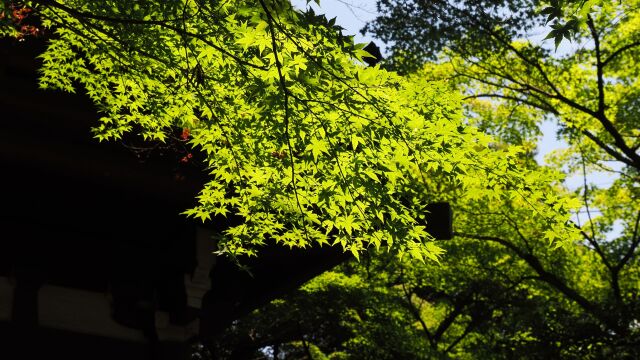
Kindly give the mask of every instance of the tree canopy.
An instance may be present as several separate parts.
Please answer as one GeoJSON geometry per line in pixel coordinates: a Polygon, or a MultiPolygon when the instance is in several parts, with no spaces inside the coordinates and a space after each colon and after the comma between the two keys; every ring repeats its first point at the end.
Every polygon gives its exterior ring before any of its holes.
{"type": "Polygon", "coordinates": [[[366,67],[362,58],[369,55],[331,21],[310,11],[297,11],[285,0],[157,1],[138,2],[72,0],[17,2],[4,0],[0,12],[0,31],[19,43],[43,36],[49,45],[43,54],[40,84],[45,89],[87,93],[103,116],[94,131],[97,140],[113,140],[132,132],[149,141],[185,143],[202,156],[209,179],[188,215],[210,222],[238,215],[241,223],[228,229],[219,243],[221,253],[254,255],[265,244],[305,247],[315,244],[338,245],[362,258],[360,264],[348,264],[309,283],[299,291],[238,322],[229,332],[231,347],[219,346],[222,353],[242,342],[257,352],[283,350],[293,357],[366,358],[637,358],[640,275],[638,253],[640,242],[638,96],[639,2],[610,0],[555,2],[518,0],[378,1],[381,16],[365,29],[392,43],[392,55],[382,66],[366,67]],[[433,201],[448,201],[454,208],[456,237],[447,243],[435,243],[426,230],[425,209],[433,201]],[[542,122],[554,122],[567,147],[549,155],[545,166],[533,160],[542,122]],[[608,184],[594,184],[590,172],[611,174],[608,184]],[[446,261],[421,263],[396,254],[437,261],[446,250],[446,261]],[[581,185],[567,186],[564,179],[578,177],[581,185]]]}
{"type": "Polygon", "coordinates": [[[221,351],[239,343],[275,347],[291,358],[370,359],[415,359],[438,358],[479,359],[546,358],[581,359],[631,359],[640,356],[639,296],[640,276],[639,252],[640,230],[638,143],[638,63],[640,3],[613,1],[582,2],[456,1],[378,1],[381,16],[366,28],[391,43],[392,54],[382,66],[400,71],[415,81],[442,81],[463,94],[462,104],[465,121],[495,136],[493,146],[504,149],[516,145],[522,148],[518,165],[535,173],[563,171],[565,180],[547,184],[543,191],[582,203],[573,210],[572,222],[581,237],[559,249],[549,248],[543,218],[527,216],[527,207],[510,199],[474,199],[472,193],[457,189],[441,177],[429,179],[456,211],[454,240],[439,244],[447,253],[441,264],[420,264],[373,251],[358,264],[348,264],[314,280],[298,291],[241,321],[229,332],[234,341],[220,344],[221,351]],[[544,165],[534,160],[543,123],[554,123],[566,147],[550,153],[544,165]],[[556,31],[574,17],[576,21],[557,46],[556,31]],[[557,22],[549,22],[549,7],[560,9],[557,22]],[[240,336],[252,332],[255,343],[240,336]]]}
{"type": "Polygon", "coordinates": [[[503,199],[517,202],[533,216],[544,220],[547,241],[568,242],[576,233],[567,223],[576,202],[541,190],[560,175],[551,171],[533,171],[521,166],[522,146],[496,147],[496,140],[464,118],[459,96],[441,81],[426,82],[375,67],[365,67],[361,59],[368,54],[323,16],[294,10],[288,1],[267,0],[253,1],[161,1],[135,2],[56,1],[2,2],[2,33],[23,40],[33,36],[45,36],[49,45],[42,55],[41,88],[85,92],[103,114],[94,136],[100,140],[116,139],[131,131],[150,141],[170,141],[177,128],[195,151],[203,153],[210,180],[198,196],[198,205],[185,214],[206,220],[230,214],[241,216],[241,224],[229,228],[219,243],[220,251],[229,254],[253,254],[266,243],[305,247],[315,243],[339,245],[356,254],[371,247],[392,249],[415,257],[436,259],[442,251],[425,231],[425,206],[429,201],[450,197],[459,192],[472,194],[472,201],[503,199]],[[448,186],[433,187],[434,178],[448,186]]]}

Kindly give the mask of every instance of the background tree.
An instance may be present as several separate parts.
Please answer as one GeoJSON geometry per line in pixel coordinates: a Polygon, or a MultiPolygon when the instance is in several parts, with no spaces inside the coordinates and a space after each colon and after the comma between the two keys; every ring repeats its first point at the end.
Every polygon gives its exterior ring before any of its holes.
{"type": "MultiPolygon", "coordinates": [[[[363,51],[322,16],[294,11],[286,1],[178,1],[145,3],[42,0],[23,4],[3,0],[2,32],[18,37],[36,35],[22,30],[21,9],[27,8],[50,38],[43,60],[41,86],[47,88],[86,92],[104,115],[95,135],[100,139],[114,139],[129,131],[160,142],[179,129],[203,155],[212,179],[201,192],[199,207],[186,213],[205,219],[232,213],[242,218],[242,223],[227,230],[219,250],[229,254],[253,254],[266,243],[305,247],[314,244],[340,245],[357,256],[365,249],[381,248],[368,267],[353,265],[310,284],[298,296],[262,311],[257,319],[237,322],[235,343],[249,339],[255,350],[341,357],[381,358],[557,356],[634,356],[638,345],[638,265],[637,144],[634,43],[637,32],[637,8],[615,2],[601,4],[575,35],[593,42],[563,57],[521,39],[545,20],[535,2],[401,3],[443,14],[427,33],[409,33],[432,50],[419,49],[409,36],[396,39],[398,46],[389,63],[407,76],[361,65],[363,51]],[[550,116],[558,120],[572,149],[556,157],[557,169],[538,166],[531,158],[539,121],[550,116]],[[435,201],[450,201],[456,208],[457,239],[438,246],[426,233],[424,219],[426,204],[435,201]],[[598,189],[586,185],[572,194],[561,186],[560,163],[585,175],[590,169],[603,167],[620,173],[613,187],[598,189]],[[587,226],[569,221],[581,200],[587,212],[597,206],[604,215],[588,219],[587,226]],[[383,252],[389,249],[419,259],[437,260],[444,247],[452,256],[443,264],[413,262],[383,252]],[[610,241],[606,234],[616,220],[625,226],[623,232],[610,241]],[[251,322],[284,324],[256,333],[251,322]],[[453,88],[459,88],[467,98],[464,110],[453,88]],[[324,305],[336,297],[344,307],[333,308],[324,305]],[[619,161],[623,167],[610,168],[609,160],[619,161]],[[594,60],[593,68],[579,64],[594,60]],[[437,57],[439,64],[425,63],[437,57]]],[[[395,12],[388,16],[407,25],[407,12],[395,12]]],[[[393,39],[396,23],[389,20],[389,39],[393,39]]],[[[389,9],[400,2],[382,2],[389,9]]]]}
{"type": "MultiPolygon", "coordinates": [[[[559,126],[558,136],[568,144],[567,148],[550,155],[549,164],[564,171],[569,179],[582,179],[581,186],[570,187],[575,197],[583,200],[582,208],[572,218],[584,238],[569,251],[574,262],[567,271],[586,271],[585,278],[578,279],[558,266],[558,255],[549,254],[540,246],[541,236],[525,218],[492,206],[475,209],[473,222],[458,222],[460,235],[470,239],[493,242],[522,260],[534,272],[537,279],[561,296],[577,305],[585,315],[599,324],[589,329],[607,328],[609,342],[604,347],[633,349],[638,346],[638,306],[638,255],[640,211],[637,192],[640,179],[639,146],[638,79],[639,11],[637,2],[599,1],[580,2],[572,12],[582,11],[571,25],[570,41],[554,51],[561,40],[554,31],[566,25],[558,14],[551,16],[548,8],[537,2],[447,2],[379,1],[378,5],[382,15],[366,29],[394,43],[392,56],[388,66],[408,72],[419,68],[418,74],[429,79],[447,79],[466,94],[465,105],[469,121],[494,134],[504,142],[521,144],[532,150],[542,121],[553,120],[559,126]],[[556,18],[551,34],[556,44],[540,42],[546,30],[535,26],[556,18]],[[593,184],[591,173],[611,180],[610,184],[593,184]],[[449,27],[458,29],[451,34],[438,31],[449,27]],[[416,50],[410,61],[406,54],[416,50]],[[446,14],[434,21],[434,14],[446,14]],[[438,59],[437,65],[427,62],[438,59]],[[487,209],[497,209],[494,215],[487,209]]],[[[557,2],[551,2],[551,8],[559,6],[557,2]]],[[[623,351],[620,356],[632,356],[623,351]]]]}
{"type": "MultiPolygon", "coordinates": [[[[612,358],[629,359],[639,357],[640,340],[638,288],[640,284],[638,256],[639,233],[638,154],[638,55],[639,7],[637,2],[593,1],[572,25],[571,43],[565,41],[556,52],[556,38],[548,43],[540,41],[550,30],[541,26],[550,19],[544,3],[475,1],[453,2],[379,1],[382,16],[366,28],[391,43],[392,55],[385,65],[421,80],[447,80],[452,87],[463,90],[466,120],[500,139],[491,145],[502,149],[517,144],[527,151],[520,153],[518,167],[529,167],[548,179],[556,168],[581,185],[567,186],[560,177],[544,191],[555,196],[569,196],[582,203],[571,220],[583,238],[558,249],[550,248],[543,220],[526,216],[521,200],[477,199],[472,191],[460,191],[445,177],[434,177],[429,185],[454,205],[457,237],[441,246],[448,252],[442,264],[406,262],[385,254],[374,254],[360,265],[349,265],[310,283],[296,294],[239,323],[238,333],[252,329],[273,345],[279,341],[268,337],[271,331],[263,317],[294,318],[302,330],[285,342],[295,349],[287,353],[304,359],[303,340],[323,351],[328,358],[394,358],[399,348],[406,350],[402,358],[612,358]],[[548,166],[540,166],[533,160],[542,122],[552,120],[559,126],[558,134],[569,146],[548,156],[548,166]],[[593,184],[594,176],[604,173],[610,184],[593,184]],[[321,329],[332,329],[333,338],[321,329]],[[329,293],[337,306],[326,300],[329,293]]],[[[566,25],[566,16],[556,24],[566,25]]]]}
{"type": "MultiPolygon", "coordinates": [[[[352,263],[315,279],[297,292],[239,321],[220,345],[222,349],[277,347],[288,358],[308,358],[306,349],[314,346],[329,358],[374,359],[482,358],[486,359],[537,358],[632,358],[637,356],[638,331],[632,319],[634,308],[621,308],[607,293],[610,287],[607,271],[596,254],[584,244],[578,243],[554,250],[545,239],[544,222],[524,216],[525,203],[473,200],[473,194],[461,192],[451,199],[456,211],[457,237],[440,245],[448,252],[442,263],[420,263],[385,253],[371,253],[359,263],[352,263]]],[[[547,191],[562,192],[557,185],[547,191]]],[[[536,166],[529,158],[523,157],[524,161],[536,166]]],[[[637,281],[636,274],[626,280],[637,281]]]]}

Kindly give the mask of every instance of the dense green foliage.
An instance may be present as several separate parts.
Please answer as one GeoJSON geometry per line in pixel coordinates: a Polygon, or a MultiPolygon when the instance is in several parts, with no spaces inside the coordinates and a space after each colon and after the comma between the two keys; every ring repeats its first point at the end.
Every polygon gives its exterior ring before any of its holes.
{"type": "MultiPolygon", "coordinates": [[[[378,68],[365,68],[360,59],[367,54],[336,30],[324,17],[296,12],[287,1],[147,1],[143,5],[136,2],[71,0],[67,1],[35,1],[25,4],[50,34],[48,49],[40,56],[43,61],[41,87],[86,92],[102,112],[101,125],[95,129],[97,139],[116,139],[133,130],[146,139],[164,141],[175,128],[189,130],[189,145],[204,153],[211,178],[199,196],[199,205],[186,213],[204,220],[231,212],[242,217],[242,223],[227,230],[219,251],[231,254],[254,254],[258,247],[268,242],[304,247],[315,243],[340,245],[357,256],[363,249],[385,247],[420,258],[436,259],[442,250],[434,245],[425,229],[424,208],[429,201],[444,196],[443,192],[428,188],[431,178],[446,179],[456,188],[475,193],[478,199],[517,198],[527,202],[532,215],[546,219],[548,240],[569,240],[573,232],[565,225],[574,202],[539,191],[557,175],[527,172],[517,166],[520,147],[494,149],[491,138],[463,119],[458,96],[443,83],[415,81],[378,68]]],[[[14,2],[4,1],[4,33],[21,29],[14,2]]]]}
{"type": "Polygon", "coordinates": [[[151,141],[165,141],[181,130],[195,151],[203,152],[210,181],[199,195],[199,205],[186,213],[207,221],[228,214],[239,215],[244,221],[226,232],[219,251],[231,254],[253,254],[266,242],[305,247],[315,243],[340,245],[362,259],[318,278],[295,293],[236,323],[218,347],[219,355],[242,357],[237,348],[260,354],[271,348],[294,358],[418,359],[425,358],[638,358],[640,330],[639,195],[640,146],[638,93],[640,16],[638,1],[543,2],[522,0],[411,1],[379,0],[382,16],[367,29],[393,44],[391,57],[382,68],[362,65],[363,51],[322,16],[294,11],[287,1],[199,1],[97,2],[77,0],[18,3],[4,0],[0,12],[0,33],[26,41],[31,36],[47,36],[49,45],[42,58],[42,88],[86,92],[102,112],[101,126],[93,130],[99,140],[116,139],[131,131],[151,141]],[[447,201],[454,205],[456,238],[448,243],[434,243],[425,230],[424,207],[432,201],[447,201]],[[548,166],[539,166],[533,159],[542,121],[554,121],[568,147],[549,156],[548,166]],[[613,173],[612,184],[590,184],[590,172],[613,173]],[[445,250],[444,261],[420,263],[396,253],[437,260],[445,250]],[[532,32],[552,33],[549,42],[530,41],[532,32]],[[581,187],[566,187],[564,177],[582,177],[581,187]],[[559,34],[573,42],[556,50],[559,34]]]}
{"type": "Polygon", "coordinates": [[[386,62],[396,70],[403,72],[410,72],[420,68],[425,60],[435,60],[444,48],[454,47],[461,50],[472,51],[491,51],[499,46],[490,38],[476,35],[490,29],[500,32],[507,38],[523,36],[534,28],[543,24],[543,20],[536,16],[536,7],[540,5],[540,0],[465,0],[459,1],[438,0],[434,1],[377,1],[378,12],[382,14],[375,21],[366,25],[363,31],[373,33],[376,37],[389,44],[389,48],[393,56],[386,62]],[[404,18],[408,21],[397,21],[404,18]]]}
{"type": "MultiPolygon", "coordinates": [[[[466,359],[613,358],[632,358],[636,347],[632,343],[612,348],[615,338],[595,320],[552,287],[536,280],[538,275],[523,261],[505,251],[500,244],[470,240],[458,240],[444,246],[448,251],[445,265],[429,264],[420,266],[385,254],[377,254],[358,263],[349,264],[321,276],[284,299],[276,301],[237,323],[219,343],[219,354],[224,358],[233,358],[241,350],[252,349],[256,357],[265,346],[276,347],[290,359],[306,359],[308,347],[324,355],[313,359],[427,359],[450,358],[466,359]]],[[[591,279],[576,268],[589,269],[595,264],[588,254],[577,252],[541,256],[544,266],[562,268],[554,272],[572,287],[584,291],[603,284],[602,279],[591,279]]]]}
{"type": "MultiPolygon", "coordinates": [[[[561,4],[566,13],[558,24],[578,18],[569,37],[555,51],[556,39],[540,42],[552,28],[527,28],[531,24],[543,24],[549,19],[545,4],[529,2],[528,8],[517,7],[513,14],[499,10],[493,15],[515,20],[526,14],[535,14],[514,23],[480,15],[493,9],[494,1],[379,1],[383,15],[368,28],[382,38],[393,42],[391,59],[383,66],[400,70],[415,79],[444,81],[464,93],[465,120],[500,139],[496,147],[522,146],[519,165],[537,173],[561,168],[568,181],[547,185],[546,192],[579,200],[582,204],[571,217],[582,238],[559,249],[551,249],[545,239],[544,220],[526,215],[525,207],[515,201],[500,199],[474,201],[473,194],[449,188],[450,184],[434,177],[433,184],[454,207],[456,238],[440,245],[447,251],[442,264],[421,264],[374,252],[359,264],[348,264],[313,281],[289,297],[251,315],[230,332],[236,337],[251,330],[262,346],[275,344],[291,358],[307,358],[307,349],[324,352],[314,359],[423,359],[440,358],[479,359],[547,358],[584,359],[634,359],[640,357],[640,266],[638,247],[640,243],[640,188],[638,83],[640,38],[640,2],[590,1],[583,9],[580,1],[561,4]],[[555,122],[559,137],[568,145],[548,155],[545,167],[534,162],[534,156],[542,122],[555,122]],[[431,14],[445,14],[440,22],[430,22],[431,14]],[[438,29],[459,29],[448,34],[438,29]],[[543,36],[527,36],[529,30],[543,36]]],[[[504,1],[501,6],[524,3],[504,1]]]]}

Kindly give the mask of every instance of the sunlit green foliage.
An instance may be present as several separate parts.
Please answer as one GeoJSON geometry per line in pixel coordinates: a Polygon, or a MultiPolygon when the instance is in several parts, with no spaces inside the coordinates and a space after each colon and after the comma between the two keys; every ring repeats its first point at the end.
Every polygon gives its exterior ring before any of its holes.
{"type": "Polygon", "coordinates": [[[382,248],[361,262],[315,280],[285,301],[279,301],[232,329],[236,335],[259,331],[265,340],[256,347],[279,344],[290,354],[322,358],[594,358],[637,358],[640,277],[638,251],[640,245],[638,95],[640,17],[638,1],[549,2],[533,0],[380,1],[381,9],[388,12],[369,28],[395,44],[385,67],[406,75],[362,65],[362,45],[355,45],[322,16],[294,11],[287,1],[265,0],[119,2],[115,1],[34,1],[23,4],[4,0],[0,9],[0,34],[25,40],[44,31],[50,45],[42,55],[42,88],[87,92],[102,113],[101,123],[94,131],[99,140],[117,139],[132,131],[151,141],[164,141],[172,132],[183,129],[195,151],[203,152],[210,180],[200,194],[198,206],[185,213],[206,221],[234,213],[243,223],[227,230],[219,251],[230,254],[254,254],[265,243],[305,247],[316,243],[338,245],[360,257],[364,249],[382,248]],[[424,206],[435,200],[451,202],[456,212],[456,239],[444,245],[431,241],[425,229],[424,206]],[[546,167],[533,161],[541,121],[556,121],[569,148],[550,155],[546,167]],[[589,172],[616,174],[610,185],[589,184],[589,172]],[[436,260],[446,250],[446,261],[422,263],[387,253],[387,248],[415,258],[436,260]],[[551,31],[553,41],[531,41],[531,31],[551,31]],[[580,187],[563,186],[565,175],[583,178],[580,187]],[[281,335],[272,329],[286,320],[281,335]],[[39,27],[25,20],[32,15],[39,27]]]}
{"type": "Polygon", "coordinates": [[[575,202],[544,193],[539,188],[558,176],[521,170],[516,161],[522,149],[516,146],[495,150],[492,139],[464,120],[457,95],[440,82],[415,81],[381,69],[363,67],[360,57],[368,55],[322,17],[296,12],[287,1],[176,1],[138,2],[65,0],[30,2],[45,27],[52,33],[42,58],[41,88],[86,92],[102,112],[100,124],[94,131],[99,140],[118,139],[126,132],[137,132],[146,139],[163,141],[174,128],[189,129],[191,145],[205,154],[210,180],[199,195],[199,205],[185,213],[203,220],[230,213],[243,217],[242,223],[227,230],[219,251],[234,254],[255,254],[256,248],[268,242],[304,247],[315,243],[340,245],[356,255],[370,247],[388,247],[421,259],[436,259],[441,252],[425,232],[424,208],[429,201],[443,196],[442,192],[427,187],[427,178],[445,178],[454,187],[471,193],[476,200],[512,198],[527,202],[531,216],[546,219],[548,241],[566,240],[572,237],[571,228],[565,226],[575,202]]]}
{"type": "MultiPolygon", "coordinates": [[[[556,51],[554,40],[541,41],[548,28],[535,29],[539,37],[525,35],[529,24],[543,24],[547,17],[540,2],[531,1],[529,8],[514,10],[514,20],[523,14],[538,14],[524,22],[500,22],[499,16],[509,17],[510,13],[488,12],[496,17],[479,17],[493,3],[508,7],[523,1],[379,1],[384,13],[371,28],[394,42],[392,58],[384,65],[409,73],[413,79],[448,81],[449,86],[463,91],[465,121],[495,136],[492,146],[505,149],[516,143],[524,150],[518,157],[517,165],[546,179],[558,170],[567,174],[567,179],[550,184],[543,191],[581,203],[571,220],[583,238],[560,249],[549,248],[544,220],[528,216],[527,204],[521,199],[476,199],[473,193],[460,191],[443,177],[430,177],[429,188],[435,189],[455,208],[455,239],[439,245],[448,253],[442,264],[420,264],[384,254],[372,254],[358,265],[349,265],[313,281],[294,295],[243,320],[274,345],[278,341],[264,316],[295,318],[302,330],[293,337],[317,345],[326,355],[354,359],[389,358],[423,359],[440,358],[475,359],[632,359],[640,357],[640,271],[639,144],[640,113],[638,103],[640,10],[638,1],[592,1],[572,32],[570,42],[565,39],[556,51]],[[542,122],[558,124],[558,137],[566,142],[566,148],[551,153],[541,165],[534,160],[542,122]],[[428,24],[430,13],[443,13],[442,23],[428,24]],[[437,33],[436,28],[458,29],[452,33],[437,33]],[[400,348],[408,351],[399,355],[393,352],[400,348]],[[413,12],[399,11],[413,6],[413,12]]],[[[291,351],[292,358],[304,358],[304,353],[291,351]]]]}
{"type": "MultiPolygon", "coordinates": [[[[340,271],[352,279],[361,279],[368,289],[362,296],[378,299],[383,292],[391,304],[404,303],[405,308],[379,305],[391,318],[404,320],[406,330],[398,336],[388,323],[374,318],[345,335],[340,351],[348,351],[350,358],[366,358],[367,350],[348,349],[349,339],[364,337],[371,348],[392,359],[393,348],[365,329],[390,330],[383,339],[402,339],[413,344],[408,349],[424,348],[404,358],[510,359],[514,358],[629,359],[640,357],[639,294],[640,285],[639,256],[640,234],[638,129],[640,125],[638,99],[639,3],[614,1],[596,1],[572,37],[572,43],[564,41],[556,53],[553,41],[518,35],[521,29],[500,29],[492,20],[470,16],[481,12],[473,7],[454,7],[459,2],[380,1],[388,10],[372,29],[383,32],[400,52],[393,54],[386,66],[411,73],[412,78],[427,80],[447,80],[450,87],[462,90],[465,121],[495,136],[495,148],[508,148],[514,143],[523,147],[516,164],[545,179],[561,170],[568,178],[548,185],[543,191],[581,203],[571,220],[582,238],[555,251],[548,247],[546,224],[540,218],[528,216],[526,203],[520,199],[476,199],[472,193],[459,191],[443,178],[433,177],[429,186],[438,190],[455,208],[455,239],[441,245],[447,252],[446,262],[417,264],[383,256],[373,258],[356,269],[348,267],[340,271]],[[445,14],[458,14],[454,24],[440,23],[436,26],[463,28],[476,36],[472,39],[452,34],[444,52],[438,52],[437,63],[428,62],[433,58],[420,52],[408,56],[403,50],[422,43],[436,48],[443,40],[432,42],[433,33],[416,26],[440,6],[445,14]],[[558,136],[567,143],[567,148],[550,153],[545,164],[533,160],[542,122],[553,122],[559,127],[558,136]],[[410,14],[396,11],[414,3],[416,11],[410,14]],[[420,59],[418,66],[406,63],[407,59],[420,59]],[[486,48],[475,45],[491,42],[486,48]]],[[[322,334],[312,329],[303,335],[323,348],[322,334]]],[[[363,302],[345,306],[361,313],[372,310],[363,302]]],[[[292,309],[300,300],[293,296],[285,308],[292,309]]],[[[316,294],[321,303],[328,286],[316,294]]],[[[464,2],[493,4],[490,0],[464,2]]],[[[521,2],[500,1],[503,5],[521,2]]],[[[335,350],[327,346],[327,355],[335,350]]],[[[349,297],[347,288],[341,296],[349,297]]]]}

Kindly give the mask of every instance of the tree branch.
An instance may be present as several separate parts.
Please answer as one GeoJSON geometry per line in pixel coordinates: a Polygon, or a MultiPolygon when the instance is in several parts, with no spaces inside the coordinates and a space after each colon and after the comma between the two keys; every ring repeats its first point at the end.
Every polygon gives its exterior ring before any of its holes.
{"type": "MultiPolygon", "coordinates": [[[[640,170],[640,156],[632,149],[627,145],[624,139],[613,124],[607,117],[605,111],[606,104],[605,99],[603,67],[604,67],[601,57],[600,40],[592,20],[590,27],[596,46],[598,94],[598,110],[595,111],[563,95],[550,79],[538,61],[532,60],[507,41],[490,29],[483,29],[487,33],[513,53],[527,65],[535,68],[555,94],[551,94],[528,84],[523,84],[515,79],[504,74],[494,74],[544,96],[556,99],[575,109],[585,113],[593,117],[599,121],[607,132],[614,138],[615,146],[626,156],[628,161],[623,162],[639,170],[640,170]]],[[[530,95],[529,91],[524,91],[524,95],[530,95]]],[[[600,146],[604,145],[601,141],[596,143],[600,146]]],[[[611,153],[606,147],[605,151],[611,153]]],[[[615,157],[621,161],[619,157],[615,157]]]]}
{"type": "Polygon", "coordinates": [[[412,314],[420,324],[423,331],[432,348],[437,349],[437,344],[435,341],[426,324],[419,313],[418,309],[416,309],[411,300],[411,294],[406,288],[404,281],[403,280],[401,285],[407,304],[407,306],[412,314]]]}
{"type": "Polygon", "coordinates": [[[634,167],[640,169],[634,162],[618,152],[605,143],[594,134],[587,130],[582,130],[582,133],[595,143],[606,152],[617,160],[626,164],[631,167],[634,167]]]}
{"type": "Polygon", "coordinates": [[[468,301],[464,300],[454,304],[454,309],[446,316],[444,320],[440,322],[433,336],[435,343],[439,341],[449,327],[453,324],[455,320],[463,311],[468,301]]]}
{"type": "Polygon", "coordinates": [[[600,257],[607,268],[611,271],[612,267],[596,239],[596,233],[591,214],[589,205],[588,196],[588,188],[586,172],[586,166],[582,149],[580,149],[582,167],[583,175],[583,184],[584,188],[583,193],[583,197],[584,205],[586,209],[590,227],[592,235],[588,236],[585,232],[581,230],[581,232],[587,240],[594,248],[596,252],[600,257]]]}
{"type": "Polygon", "coordinates": [[[176,32],[177,34],[186,35],[197,39],[226,55],[232,58],[240,64],[254,68],[264,70],[268,69],[266,67],[257,65],[247,61],[243,60],[234,54],[215,44],[202,35],[189,32],[179,28],[179,27],[168,24],[168,22],[177,21],[173,19],[169,20],[144,20],[136,19],[116,18],[88,13],[77,10],[51,0],[36,0],[35,2],[45,6],[49,6],[63,11],[77,19],[90,19],[108,22],[126,24],[149,25],[155,25],[176,32]]]}
{"type": "Polygon", "coordinates": [[[613,60],[623,52],[630,49],[635,47],[640,46],[640,41],[636,41],[636,42],[631,43],[624,46],[616,50],[603,61],[602,64],[603,67],[613,60]]]}
{"type": "Polygon", "coordinates": [[[533,60],[524,55],[521,51],[514,47],[510,39],[508,40],[503,38],[492,29],[485,26],[485,24],[477,20],[477,18],[471,14],[467,14],[468,19],[473,23],[484,31],[490,36],[500,43],[515,54],[519,58],[526,63],[534,67],[543,78],[549,87],[558,95],[560,95],[559,89],[555,85],[550,79],[540,64],[537,60],[533,60]]]}
{"type": "Polygon", "coordinates": [[[498,98],[515,101],[516,102],[531,106],[531,107],[550,112],[555,115],[559,115],[559,112],[548,103],[538,104],[531,101],[513,96],[504,95],[492,93],[484,93],[480,94],[470,95],[461,100],[467,100],[473,98],[498,98]]]}
{"type": "Polygon", "coordinates": [[[640,218],[640,211],[639,211],[636,218],[631,245],[630,246],[624,256],[616,266],[618,273],[626,264],[632,257],[635,251],[640,244],[640,236],[639,232],[640,218]]]}
{"type": "Polygon", "coordinates": [[[448,353],[453,350],[454,347],[470,333],[472,329],[474,324],[474,320],[471,320],[467,325],[464,330],[462,334],[458,337],[446,348],[445,353],[448,353]]]}
{"type": "Polygon", "coordinates": [[[587,16],[587,24],[590,30],[591,35],[594,41],[594,47],[596,58],[597,83],[598,91],[598,108],[597,112],[604,115],[605,109],[605,93],[604,89],[603,68],[601,56],[600,42],[600,38],[598,33],[596,29],[592,18],[589,13],[587,16]]]}
{"type": "Polygon", "coordinates": [[[583,309],[609,328],[617,332],[621,330],[617,323],[609,319],[606,313],[566,284],[560,278],[544,269],[538,258],[529,253],[526,253],[508,241],[497,237],[468,234],[456,232],[454,235],[471,239],[489,241],[495,242],[502,245],[510,250],[527,263],[539,276],[540,280],[552,286],[558,290],[569,299],[575,302],[583,309]]]}

